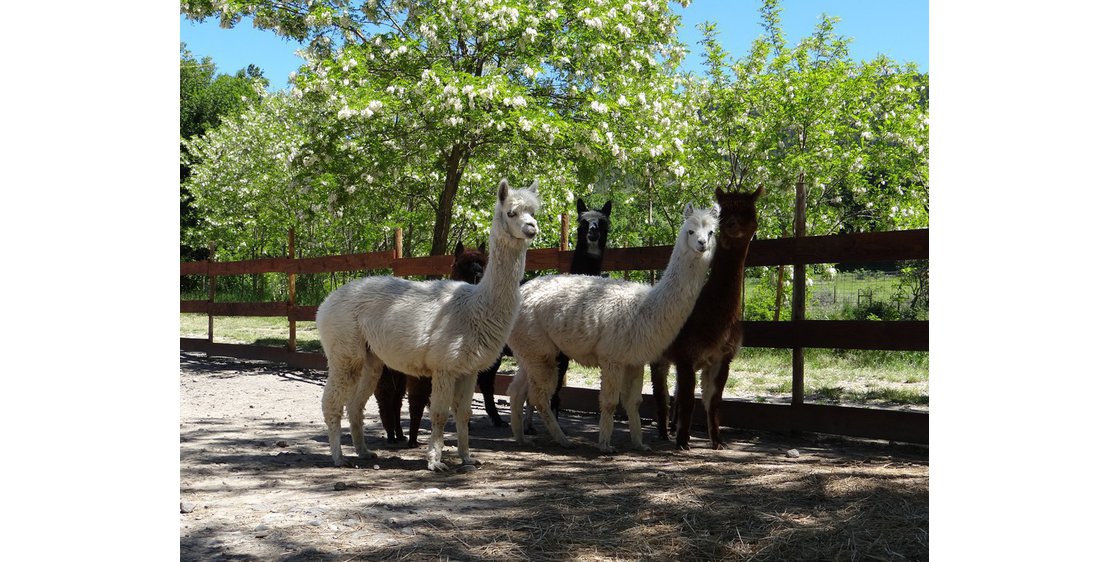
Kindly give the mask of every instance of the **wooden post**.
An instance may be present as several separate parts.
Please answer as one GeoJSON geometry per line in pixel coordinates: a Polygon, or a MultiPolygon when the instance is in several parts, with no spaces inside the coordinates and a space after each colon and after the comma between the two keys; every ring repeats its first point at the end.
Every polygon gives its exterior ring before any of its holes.
{"type": "Polygon", "coordinates": [[[208,332],[207,339],[209,343],[213,343],[214,333],[214,325],[212,312],[213,308],[216,289],[215,283],[216,277],[211,274],[211,264],[214,258],[214,242],[210,242],[209,246],[208,267],[208,286],[209,290],[208,307],[208,332]]]}
{"type": "Polygon", "coordinates": [[[396,227],[394,233],[394,259],[401,259],[403,252],[403,231],[400,227],[396,227]]]}
{"type": "MultiPolygon", "coordinates": [[[[799,322],[805,320],[805,300],[806,296],[805,271],[806,264],[802,263],[795,263],[793,272],[792,321],[799,322]]],[[[803,404],[804,398],[804,347],[794,347],[792,358],[792,405],[799,406],[803,404]]],[[[804,176],[802,171],[796,185],[796,197],[794,234],[795,238],[805,237],[806,209],[806,192],[804,176]]]]}
{"type": "MultiPolygon", "coordinates": [[[[294,308],[296,304],[296,285],[295,287],[296,274],[291,271],[288,275],[288,290],[289,294],[288,307],[289,332],[288,349],[291,353],[296,351],[296,321],[294,317],[294,308]]],[[[295,259],[295,230],[291,226],[288,231],[288,257],[291,261],[295,259]]]]}
{"type": "Polygon", "coordinates": [[[562,252],[568,250],[569,246],[569,222],[568,215],[564,213],[560,215],[561,219],[561,225],[560,244],[559,248],[562,252]]]}

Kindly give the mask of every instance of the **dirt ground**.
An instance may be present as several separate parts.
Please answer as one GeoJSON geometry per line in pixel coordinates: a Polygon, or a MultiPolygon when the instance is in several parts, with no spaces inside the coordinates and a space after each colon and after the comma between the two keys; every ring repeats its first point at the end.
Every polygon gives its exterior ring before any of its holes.
{"type": "MultiPolygon", "coordinates": [[[[425,450],[387,446],[373,398],[366,409],[367,438],[379,458],[357,461],[357,468],[333,468],[319,404],[326,373],[281,365],[184,353],[180,356],[180,560],[718,560],[925,560],[929,552],[929,465],[927,448],[813,435],[797,437],[724,429],[728,451],[710,451],[704,429],[695,428],[690,451],[680,453],[656,437],[654,425],[645,426],[645,438],[654,451],[632,452],[625,423],[617,423],[612,441],[621,452],[607,456],[596,451],[597,416],[566,413],[559,420],[576,447],[563,450],[541,434],[535,446],[517,446],[508,427],[492,428],[477,398],[471,423],[471,451],[482,464],[475,472],[432,473],[426,469],[425,450]]],[[[456,466],[453,425],[449,422],[444,460],[456,466]]],[[[344,418],[344,454],[354,456],[344,418]]],[[[430,425],[426,415],[419,441],[426,445],[430,425]]],[[[508,420],[508,404],[501,404],[502,417],[508,420]]]]}

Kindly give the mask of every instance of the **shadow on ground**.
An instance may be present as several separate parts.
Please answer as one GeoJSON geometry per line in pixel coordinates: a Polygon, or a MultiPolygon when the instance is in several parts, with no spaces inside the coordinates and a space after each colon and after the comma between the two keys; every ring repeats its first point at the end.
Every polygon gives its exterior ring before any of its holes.
{"type": "MultiPolygon", "coordinates": [[[[375,410],[369,407],[366,421],[369,446],[379,457],[359,460],[354,468],[333,468],[321,420],[309,418],[287,420],[217,417],[183,418],[181,437],[181,500],[198,504],[182,518],[181,560],[381,560],[404,559],[509,560],[627,559],[632,560],[919,560],[928,558],[928,449],[810,435],[793,437],[724,429],[730,450],[710,451],[703,431],[696,433],[689,452],[675,452],[671,442],[651,441],[653,452],[630,452],[626,425],[618,424],[612,441],[622,452],[609,456],[596,452],[597,416],[566,414],[559,420],[576,447],[563,450],[541,434],[534,445],[521,446],[512,441],[510,429],[491,427],[476,400],[470,447],[482,464],[475,472],[432,473],[426,469],[425,450],[386,447],[375,410]]],[[[182,374],[219,380],[283,382],[302,386],[308,406],[317,407],[324,374],[259,363],[181,355],[182,374]]],[[[344,453],[354,454],[344,424],[344,453]]],[[[647,426],[644,439],[655,439],[654,428],[647,426]]],[[[457,464],[453,446],[444,456],[457,464]]],[[[429,437],[426,418],[421,443],[429,437]]],[[[454,445],[453,428],[449,428],[448,445],[454,445]]]]}

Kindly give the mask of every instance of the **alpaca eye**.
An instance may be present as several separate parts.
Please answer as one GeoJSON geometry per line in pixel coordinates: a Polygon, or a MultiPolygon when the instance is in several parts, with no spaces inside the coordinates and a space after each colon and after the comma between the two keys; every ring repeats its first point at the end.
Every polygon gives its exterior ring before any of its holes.
{"type": "Polygon", "coordinates": [[[511,218],[516,216],[518,214],[514,211],[511,210],[506,213],[507,215],[507,216],[511,218]]]}
{"type": "Polygon", "coordinates": [[[688,235],[693,235],[694,233],[694,231],[693,230],[689,230],[688,233],[688,235]]]}
{"type": "Polygon", "coordinates": [[[711,231],[708,233],[708,237],[713,237],[714,233],[715,232],[711,231]]]}

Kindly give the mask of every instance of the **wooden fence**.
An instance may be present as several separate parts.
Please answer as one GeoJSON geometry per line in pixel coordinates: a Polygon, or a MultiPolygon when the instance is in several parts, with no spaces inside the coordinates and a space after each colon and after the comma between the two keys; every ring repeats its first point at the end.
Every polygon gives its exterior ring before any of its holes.
{"type": "MultiPolygon", "coordinates": [[[[388,269],[396,276],[447,275],[453,256],[401,258],[401,233],[397,230],[394,251],[293,259],[294,233],[289,231],[289,257],[227,262],[181,262],[180,274],[208,276],[209,300],[181,300],[180,312],[209,314],[208,339],[181,338],[181,349],[217,355],[282,362],[303,368],[326,369],[326,360],[321,353],[296,352],[296,321],[314,321],[317,307],[295,305],[296,274],[379,269],[388,269]],[[287,348],[213,343],[212,322],[213,316],[264,316],[287,317],[291,327],[287,348]],[[289,275],[289,302],[214,302],[215,276],[274,273],[289,275]]],[[[928,351],[928,321],[864,321],[804,320],[804,310],[789,321],[744,321],[744,346],[793,349],[793,386],[791,404],[770,404],[728,399],[722,407],[721,422],[724,426],[784,432],[803,431],[916,443],[928,443],[928,413],[882,409],[808,404],[804,401],[804,348],[928,351]]],[[[765,266],[928,259],[928,229],[917,230],[757,240],[751,243],[746,266],[765,266]]],[[[605,271],[665,269],[673,246],[652,247],[607,249],[602,266],[605,271]]],[[[566,249],[567,225],[564,216],[561,248],[528,250],[525,269],[568,271],[573,253],[566,249]]],[[[598,412],[598,390],[566,387],[561,394],[563,408],[598,412]]],[[[655,418],[654,398],[645,394],[640,415],[655,418]]],[[[795,267],[795,286],[805,287],[804,267],[795,267]]],[[[503,395],[511,377],[498,375],[497,392],[503,395]]],[[[695,423],[704,423],[704,409],[695,408],[695,423]]],[[[804,298],[794,301],[804,308],[804,298]]]]}

